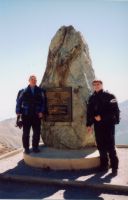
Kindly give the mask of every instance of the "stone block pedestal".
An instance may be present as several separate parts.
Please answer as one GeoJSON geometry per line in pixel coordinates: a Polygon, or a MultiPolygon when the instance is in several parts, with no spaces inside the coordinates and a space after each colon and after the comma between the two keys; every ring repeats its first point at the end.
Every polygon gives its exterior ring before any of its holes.
{"type": "Polygon", "coordinates": [[[47,168],[55,170],[72,170],[89,169],[98,167],[100,164],[99,154],[96,148],[94,147],[87,148],[78,150],[65,150],[52,148],[44,146],[40,146],[41,153],[35,153],[31,152],[30,154],[25,154],[24,152],[24,159],[25,163],[32,167],[47,168]]]}

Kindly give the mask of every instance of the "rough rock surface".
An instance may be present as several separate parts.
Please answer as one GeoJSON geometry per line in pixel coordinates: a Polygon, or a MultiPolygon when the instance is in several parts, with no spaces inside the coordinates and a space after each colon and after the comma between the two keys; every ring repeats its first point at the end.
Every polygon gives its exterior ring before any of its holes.
{"type": "Polygon", "coordinates": [[[95,145],[94,135],[87,133],[86,126],[86,101],[91,90],[91,83],[95,76],[92,66],[87,43],[84,40],[80,32],[78,32],[71,26],[65,27],[67,26],[62,26],[57,32],[53,38],[50,45],[49,50],[46,69],[41,83],[41,87],[45,88],[56,87],[72,87],[72,106],[73,118],[72,122],[48,122],[42,121],[42,138],[45,144],[52,147],[59,148],[74,149],[78,149],[83,148],[87,146],[91,146],[95,145]]]}

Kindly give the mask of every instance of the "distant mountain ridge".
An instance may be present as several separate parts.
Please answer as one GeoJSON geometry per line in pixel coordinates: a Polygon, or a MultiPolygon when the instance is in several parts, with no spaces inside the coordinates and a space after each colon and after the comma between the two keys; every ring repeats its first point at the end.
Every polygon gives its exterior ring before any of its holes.
{"type": "MultiPolygon", "coordinates": [[[[3,121],[0,121],[0,143],[2,143],[9,147],[11,147],[18,148],[22,146],[22,130],[16,127],[15,128],[16,118],[10,118],[12,119],[7,119],[3,121]]],[[[116,125],[116,144],[123,144],[128,145],[128,100],[125,101],[120,103],[119,102],[119,106],[121,113],[121,120],[119,125],[116,125]]]]}
{"type": "Polygon", "coordinates": [[[120,124],[116,126],[116,144],[127,144],[128,146],[128,100],[125,101],[120,103],[119,102],[120,113],[121,121],[120,119],[120,124]]]}

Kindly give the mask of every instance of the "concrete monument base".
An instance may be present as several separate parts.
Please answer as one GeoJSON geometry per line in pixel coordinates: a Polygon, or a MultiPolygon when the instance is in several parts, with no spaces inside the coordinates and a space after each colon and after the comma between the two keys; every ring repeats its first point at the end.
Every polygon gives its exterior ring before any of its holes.
{"type": "Polygon", "coordinates": [[[38,153],[33,153],[32,150],[30,154],[23,154],[25,163],[32,167],[47,168],[55,170],[72,170],[89,169],[98,167],[100,164],[99,154],[96,148],[94,147],[89,147],[84,149],[76,150],[65,150],[52,148],[44,146],[40,146],[40,152],[38,153]]]}

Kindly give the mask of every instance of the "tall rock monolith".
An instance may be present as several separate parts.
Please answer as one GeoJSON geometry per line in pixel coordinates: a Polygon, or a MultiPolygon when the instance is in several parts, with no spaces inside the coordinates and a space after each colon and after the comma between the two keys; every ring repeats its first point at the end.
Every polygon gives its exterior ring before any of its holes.
{"type": "Polygon", "coordinates": [[[86,147],[95,145],[95,139],[93,134],[87,133],[86,126],[86,101],[88,97],[91,90],[91,83],[95,76],[90,57],[89,53],[89,49],[87,44],[83,38],[80,32],[76,31],[73,26],[62,26],[57,32],[51,41],[47,60],[47,64],[45,72],[40,86],[46,89],[48,88],[61,87],[72,87],[72,121],[68,122],[60,122],[42,121],[42,128],[41,133],[44,144],[48,146],[63,149],[78,149],[86,147]]]}

